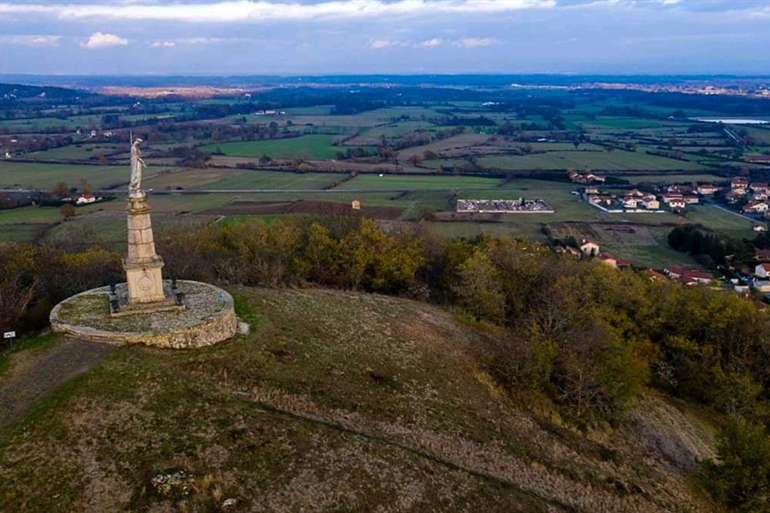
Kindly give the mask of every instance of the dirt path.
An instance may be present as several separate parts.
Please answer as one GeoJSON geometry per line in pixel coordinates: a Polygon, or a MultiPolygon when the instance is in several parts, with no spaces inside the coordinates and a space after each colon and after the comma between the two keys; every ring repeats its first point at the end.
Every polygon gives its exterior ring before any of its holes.
{"type": "Polygon", "coordinates": [[[114,346],[70,339],[63,339],[58,341],[39,355],[28,359],[24,356],[11,363],[12,367],[0,382],[0,432],[11,426],[21,418],[30,406],[52,392],[70,378],[88,370],[100,362],[104,355],[111,350],[114,346]]]}

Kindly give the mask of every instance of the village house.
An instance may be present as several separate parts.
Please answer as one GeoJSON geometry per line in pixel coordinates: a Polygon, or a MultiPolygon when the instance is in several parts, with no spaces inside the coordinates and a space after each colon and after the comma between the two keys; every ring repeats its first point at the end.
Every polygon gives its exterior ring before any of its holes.
{"type": "Polygon", "coordinates": [[[770,164],[770,156],[766,155],[750,155],[743,157],[745,161],[750,163],[765,164],[770,164]]]}
{"type": "Polygon", "coordinates": [[[733,204],[739,201],[741,198],[745,193],[745,190],[744,192],[740,192],[735,190],[731,190],[725,194],[725,198],[728,203],[733,204]]]}
{"type": "Polygon", "coordinates": [[[699,198],[697,195],[687,194],[684,196],[684,200],[686,204],[698,204],[699,202],[699,198]]]}
{"type": "Polygon", "coordinates": [[[642,198],[646,195],[637,189],[633,189],[626,195],[627,197],[642,198]]]}
{"type": "Polygon", "coordinates": [[[612,254],[605,252],[599,254],[597,258],[600,262],[609,266],[613,268],[617,268],[617,260],[612,254]]]}
{"type": "Polygon", "coordinates": [[[673,184],[667,187],[667,193],[678,194],[686,194],[692,192],[692,187],[687,185],[673,184]]]}
{"type": "Polygon", "coordinates": [[[770,192],[770,186],[766,183],[761,182],[757,182],[750,185],[750,189],[755,193],[766,193],[770,192]]]}
{"type": "Polygon", "coordinates": [[[669,204],[673,201],[680,202],[684,202],[684,197],[682,194],[674,193],[665,193],[660,195],[661,200],[665,203],[669,204]]]}
{"type": "Polygon", "coordinates": [[[669,266],[664,269],[664,272],[670,279],[678,281],[686,285],[693,285],[700,284],[707,285],[713,283],[714,279],[712,275],[709,273],[701,271],[695,271],[677,266],[669,266]]]}
{"type": "Polygon", "coordinates": [[[767,227],[765,225],[757,224],[759,225],[755,225],[752,227],[753,231],[758,232],[765,232],[767,231],[767,227]]]}
{"type": "Polygon", "coordinates": [[[731,182],[731,189],[734,190],[743,190],[745,191],[748,187],[750,182],[746,179],[740,178],[734,178],[731,182]]]}
{"type": "Polygon", "coordinates": [[[761,263],[756,266],[754,272],[755,276],[761,278],[766,279],[770,277],[770,263],[761,263]]]}
{"type": "Polygon", "coordinates": [[[698,186],[697,191],[700,195],[713,195],[721,189],[713,184],[704,184],[698,186]]]}
{"type": "Polygon", "coordinates": [[[751,201],[743,208],[743,212],[755,214],[756,213],[764,213],[768,211],[768,204],[760,201],[751,201]]]}
{"type": "Polygon", "coordinates": [[[597,255],[600,251],[600,246],[596,243],[587,239],[581,239],[579,247],[582,253],[586,255],[597,255]]]}
{"type": "Polygon", "coordinates": [[[577,258],[581,258],[581,252],[570,246],[564,246],[558,245],[553,249],[556,253],[568,255],[577,258]]]}
{"type": "Polygon", "coordinates": [[[77,205],[81,205],[94,203],[97,201],[96,197],[92,194],[84,194],[79,197],[78,198],[76,202],[77,205]]]}
{"type": "Polygon", "coordinates": [[[623,198],[622,203],[623,207],[629,209],[634,209],[638,208],[638,206],[639,200],[636,198],[631,196],[627,196],[623,198]]]}
{"type": "Polygon", "coordinates": [[[606,180],[606,178],[602,176],[593,174],[594,173],[586,173],[588,174],[584,175],[585,179],[589,182],[595,182],[604,183],[606,180]]]}
{"type": "Polygon", "coordinates": [[[757,192],[752,195],[752,200],[757,201],[767,201],[768,197],[769,197],[767,192],[757,192]]]}
{"type": "Polygon", "coordinates": [[[598,188],[594,186],[587,186],[584,191],[586,195],[587,194],[593,194],[597,195],[601,193],[600,192],[598,188]]]}
{"type": "Polygon", "coordinates": [[[654,195],[647,195],[642,199],[644,207],[650,210],[656,210],[660,208],[660,203],[654,195]]]}
{"type": "Polygon", "coordinates": [[[756,280],[756,279],[752,281],[752,286],[759,291],[765,293],[770,292],[770,280],[756,280]]]}

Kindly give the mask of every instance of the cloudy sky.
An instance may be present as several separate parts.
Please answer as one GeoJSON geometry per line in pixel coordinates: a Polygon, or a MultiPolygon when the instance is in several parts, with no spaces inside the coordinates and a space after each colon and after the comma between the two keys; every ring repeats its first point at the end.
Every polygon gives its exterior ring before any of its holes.
{"type": "Polygon", "coordinates": [[[770,74],[770,0],[0,0],[0,74],[264,74],[411,73],[715,73],[770,74]]]}

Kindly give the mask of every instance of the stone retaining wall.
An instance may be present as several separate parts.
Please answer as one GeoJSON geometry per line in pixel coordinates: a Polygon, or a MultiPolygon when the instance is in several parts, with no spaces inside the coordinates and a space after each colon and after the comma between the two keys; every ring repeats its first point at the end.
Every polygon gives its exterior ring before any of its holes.
{"type": "Polygon", "coordinates": [[[189,349],[212,345],[234,336],[238,328],[233,299],[227,292],[214,286],[198,282],[179,281],[179,289],[191,291],[189,299],[193,305],[184,312],[159,312],[135,315],[118,320],[110,319],[107,298],[110,288],[104,287],[87,291],[67,299],[54,308],[49,317],[54,330],[81,339],[118,345],[131,344],[143,344],[160,348],[189,349]],[[100,305],[104,295],[104,306],[100,305]]]}

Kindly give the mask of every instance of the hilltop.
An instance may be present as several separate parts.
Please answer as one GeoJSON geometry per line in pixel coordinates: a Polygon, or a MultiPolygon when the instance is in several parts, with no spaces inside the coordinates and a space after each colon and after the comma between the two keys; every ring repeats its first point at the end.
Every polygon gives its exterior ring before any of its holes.
{"type": "MultiPolygon", "coordinates": [[[[0,510],[7,511],[321,511],[709,511],[714,509],[690,479],[695,459],[714,455],[711,428],[694,409],[649,392],[642,395],[621,425],[586,434],[570,428],[553,412],[536,416],[522,409],[478,367],[472,353],[483,348],[490,335],[458,322],[451,314],[427,304],[378,295],[322,290],[279,290],[235,288],[240,315],[253,325],[251,334],[208,349],[191,352],[170,352],[138,347],[113,349],[95,369],[74,379],[31,410],[20,423],[0,435],[0,510]]],[[[0,385],[17,370],[14,361],[0,376],[0,385]]]]}

